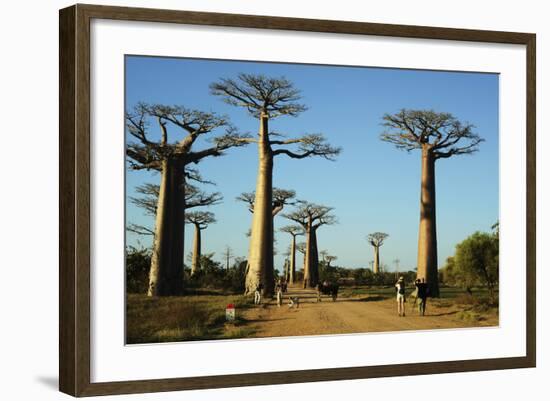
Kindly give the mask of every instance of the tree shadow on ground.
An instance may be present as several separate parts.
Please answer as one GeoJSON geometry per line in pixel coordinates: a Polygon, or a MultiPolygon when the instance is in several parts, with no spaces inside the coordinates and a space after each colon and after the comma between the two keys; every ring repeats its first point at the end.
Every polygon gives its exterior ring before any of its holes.
{"type": "Polygon", "coordinates": [[[428,314],[425,316],[436,317],[447,316],[459,314],[457,313],[462,312],[467,312],[473,310],[473,308],[472,307],[464,309],[451,311],[438,313],[436,314],[428,314]]]}
{"type": "Polygon", "coordinates": [[[358,298],[349,299],[346,301],[353,302],[372,302],[383,301],[389,299],[388,297],[384,296],[376,295],[378,296],[369,296],[358,298]]]}

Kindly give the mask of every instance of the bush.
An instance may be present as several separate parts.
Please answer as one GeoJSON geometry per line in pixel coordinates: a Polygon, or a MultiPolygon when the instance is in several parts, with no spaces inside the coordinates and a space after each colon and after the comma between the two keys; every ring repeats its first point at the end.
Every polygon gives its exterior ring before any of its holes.
{"type": "Polygon", "coordinates": [[[151,251],[146,248],[137,248],[129,245],[126,249],[126,293],[138,293],[143,294],[147,293],[149,273],[151,261],[151,251]]]}
{"type": "Polygon", "coordinates": [[[185,284],[187,288],[201,288],[221,290],[225,292],[238,293],[244,292],[245,272],[247,264],[246,260],[239,259],[231,268],[225,269],[220,263],[213,260],[211,254],[201,255],[200,264],[200,268],[195,274],[191,276],[189,271],[186,271],[186,282],[185,284]]]}
{"type": "Polygon", "coordinates": [[[489,291],[491,298],[494,299],[494,294],[499,278],[499,240],[497,235],[488,233],[476,232],[459,244],[457,245],[453,263],[454,276],[459,280],[466,283],[467,288],[476,282],[480,282],[484,284],[489,291]]]}

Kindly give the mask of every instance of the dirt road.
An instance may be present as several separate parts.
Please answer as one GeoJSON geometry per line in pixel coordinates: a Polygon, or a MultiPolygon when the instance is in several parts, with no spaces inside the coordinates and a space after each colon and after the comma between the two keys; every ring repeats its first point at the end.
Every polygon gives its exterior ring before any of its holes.
{"type": "Polygon", "coordinates": [[[246,311],[243,317],[249,322],[246,326],[253,330],[255,337],[266,337],[350,333],[392,331],[466,327],[493,326],[498,325],[498,317],[493,317],[470,321],[459,318],[459,313],[465,309],[449,303],[436,302],[442,306],[428,302],[427,316],[419,316],[416,310],[412,311],[412,303],[406,303],[406,317],[398,317],[396,309],[396,303],[394,298],[386,299],[376,296],[363,296],[344,299],[340,298],[334,303],[328,298],[324,298],[318,303],[312,293],[294,289],[289,294],[285,294],[283,305],[279,308],[274,301],[270,301],[258,307],[246,311]],[[289,308],[287,304],[288,296],[302,295],[299,308],[289,308]]]}

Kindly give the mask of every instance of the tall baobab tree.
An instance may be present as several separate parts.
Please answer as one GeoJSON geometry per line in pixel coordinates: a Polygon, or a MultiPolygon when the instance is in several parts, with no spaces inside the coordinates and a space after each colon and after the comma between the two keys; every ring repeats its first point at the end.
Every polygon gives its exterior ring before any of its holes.
{"type": "Polygon", "coordinates": [[[296,273],[296,237],[300,235],[305,235],[303,230],[300,226],[292,225],[281,227],[280,231],[290,234],[292,238],[291,241],[289,256],[288,275],[288,283],[292,285],[294,284],[296,273]]]}
{"type": "MultiPolygon", "coordinates": [[[[142,196],[136,197],[130,197],[130,201],[137,206],[145,210],[145,214],[155,217],[157,208],[160,186],[152,183],[146,183],[136,187],[136,192],[142,196]]],[[[186,182],[185,187],[185,201],[183,206],[186,210],[202,206],[209,206],[219,204],[223,198],[219,192],[207,193],[201,190],[197,187],[186,182]]],[[[143,225],[133,224],[129,224],[126,230],[141,235],[150,235],[154,236],[155,230],[143,225]]],[[[199,177],[194,174],[186,174],[187,176],[195,180],[199,180],[205,182],[199,177]]]]}
{"type": "Polygon", "coordinates": [[[200,268],[201,252],[201,234],[202,230],[206,229],[209,225],[216,222],[214,214],[212,212],[202,211],[198,211],[194,212],[185,212],[185,222],[194,225],[194,234],[193,249],[191,265],[191,275],[196,274],[200,268]]]}
{"type": "Polygon", "coordinates": [[[380,266],[379,249],[383,244],[385,240],[388,236],[388,234],[381,232],[375,232],[367,235],[367,240],[369,244],[373,246],[374,252],[374,258],[373,273],[376,274],[380,273],[380,266]]]}
{"type": "Polygon", "coordinates": [[[226,246],[222,254],[223,257],[226,263],[226,270],[229,270],[230,264],[230,260],[234,258],[234,256],[232,248],[228,246],[226,246]]]}
{"type": "Polygon", "coordinates": [[[290,81],[283,77],[274,78],[261,75],[239,74],[236,79],[221,79],[210,86],[212,94],[219,96],[228,104],[245,108],[250,115],[259,120],[259,131],[257,137],[248,141],[257,143],[259,161],[248,261],[249,265],[245,285],[246,293],[253,291],[259,282],[263,283],[265,296],[273,295],[274,284],[272,276],[273,268],[273,248],[271,241],[273,233],[272,204],[272,181],[274,158],[280,154],[297,160],[317,155],[331,160],[341,149],[330,146],[321,134],[310,134],[288,139],[281,138],[280,134],[269,130],[269,121],[280,116],[297,116],[307,108],[299,102],[301,97],[299,92],[290,81]]]}
{"type": "Polygon", "coordinates": [[[179,295],[183,293],[183,264],[186,166],[192,163],[199,163],[202,159],[212,156],[221,156],[225,150],[231,147],[245,145],[244,136],[239,135],[226,118],[212,113],[190,110],[182,106],[151,105],[139,103],[132,112],[126,112],[127,133],[137,141],[127,144],[126,151],[130,168],[134,170],[146,169],[159,171],[161,176],[156,214],[155,233],[149,280],[148,296],[179,295]],[[222,130],[222,135],[213,138],[213,146],[196,151],[193,147],[197,138],[222,130]],[[169,141],[169,131],[172,127],[183,133],[178,141],[169,141]],[[159,133],[154,140],[150,132],[150,120],[157,120],[159,133]]]}
{"type": "Polygon", "coordinates": [[[303,229],[306,236],[306,250],[303,287],[316,287],[319,277],[318,265],[319,261],[317,242],[317,231],[321,226],[335,224],[337,219],[329,213],[333,210],[333,208],[303,201],[299,201],[300,205],[296,210],[282,216],[299,224],[303,229]]]}
{"type": "Polygon", "coordinates": [[[421,150],[421,181],[420,214],[417,265],[417,277],[425,279],[428,284],[431,296],[439,297],[436,223],[435,161],[463,154],[471,154],[477,151],[483,139],[473,131],[475,127],[471,124],[461,122],[449,113],[441,113],[430,110],[410,110],[404,109],[395,114],[387,114],[383,116],[383,125],[387,128],[381,135],[382,140],[393,144],[398,148],[409,152],[417,149],[421,150]]]}

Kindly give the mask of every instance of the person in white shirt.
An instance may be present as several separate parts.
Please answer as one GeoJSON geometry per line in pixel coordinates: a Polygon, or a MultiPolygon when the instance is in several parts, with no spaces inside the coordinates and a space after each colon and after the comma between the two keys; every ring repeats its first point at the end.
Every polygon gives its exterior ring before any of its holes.
{"type": "Polygon", "coordinates": [[[395,285],[396,289],[397,310],[399,316],[405,316],[405,284],[404,277],[401,276],[395,285]]]}

